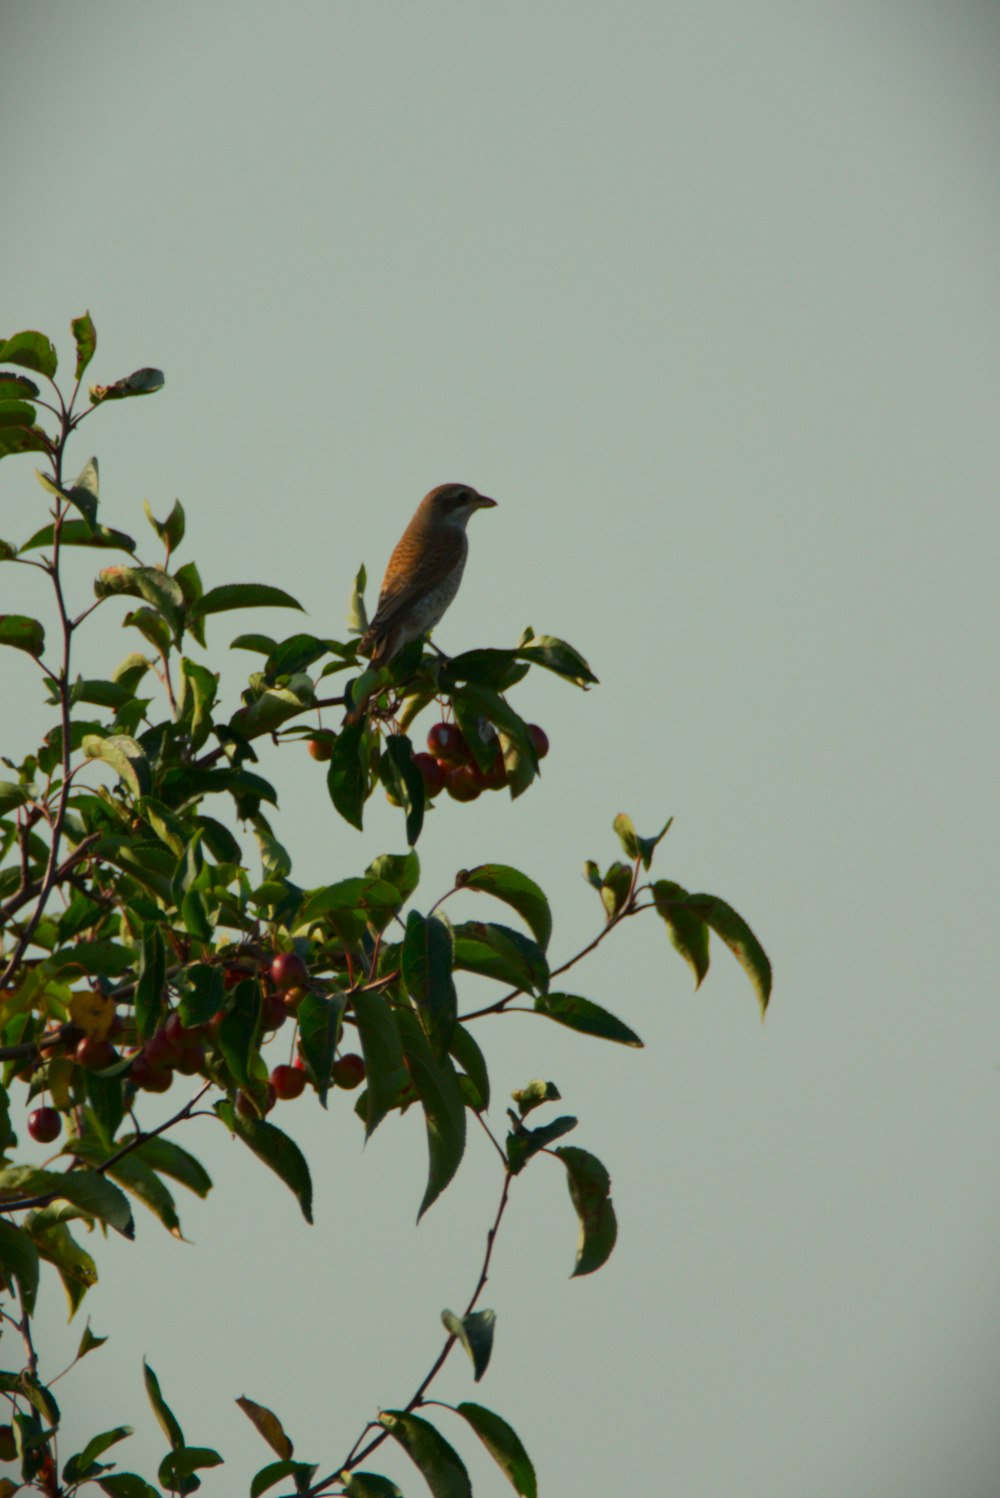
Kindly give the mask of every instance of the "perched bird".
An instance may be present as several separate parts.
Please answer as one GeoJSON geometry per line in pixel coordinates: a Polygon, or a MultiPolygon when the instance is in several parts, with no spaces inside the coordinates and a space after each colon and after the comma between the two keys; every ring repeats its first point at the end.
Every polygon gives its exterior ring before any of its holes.
{"type": "Polygon", "coordinates": [[[387,664],[407,643],[435,628],[457,593],[468,554],[467,522],[474,510],[496,506],[496,501],[461,483],[446,483],[431,490],[421,502],[391,556],[381,587],[376,614],[360,643],[359,650],[370,657],[373,667],[387,664]]]}

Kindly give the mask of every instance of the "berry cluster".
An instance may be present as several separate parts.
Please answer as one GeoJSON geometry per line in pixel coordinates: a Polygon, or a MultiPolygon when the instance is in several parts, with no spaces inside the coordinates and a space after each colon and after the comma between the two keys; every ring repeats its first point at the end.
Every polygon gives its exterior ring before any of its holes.
{"type": "MultiPolygon", "coordinates": [[[[488,730],[493,747],[493,762],[486,771],[478,764],[466,740],[457,724],[442,721],[432,726],[427,737],[427,752],[415,753],[414,762],[422,776],[428,798],[434,798],[444,789],[455,801],[466,802],[474,800],[485,790],[500,790],[507,784],[507,774],[499,739],[494,730],[488,730]]],[[[530,723],[527,727],[539,761],[549,752],[549,742],[543,728],[530,723]]]]}

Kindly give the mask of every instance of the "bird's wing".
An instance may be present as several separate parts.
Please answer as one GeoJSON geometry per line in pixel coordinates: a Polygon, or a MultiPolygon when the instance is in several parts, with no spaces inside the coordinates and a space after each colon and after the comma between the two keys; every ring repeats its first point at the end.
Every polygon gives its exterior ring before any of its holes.
{"type": "Polygon", "coordinates": [[[415,545],[404,535],[393,553],[379,597],[376,613],[371,623],[371,629],[388,627],[430,589],[438,585],[449,572],[464,559],[468,544],[464,530],[456,527],[443,530],[430,551],[414,566],[411,559],[415,545]]]}

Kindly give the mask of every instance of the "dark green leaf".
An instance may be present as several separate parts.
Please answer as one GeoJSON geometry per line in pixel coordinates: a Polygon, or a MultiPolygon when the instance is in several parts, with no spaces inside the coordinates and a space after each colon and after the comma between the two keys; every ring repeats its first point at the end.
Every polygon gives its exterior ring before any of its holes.
{"type": "Polygon", "coordinates": [[[39,385],[26,376],[5,370],[0,372],[0,399],[31,399],[37,397],[40,393],[39,385]]]}
{"type": "Polygon", "coordinates": [[[245,1118],[234,1110],[228,1101],[217,1105],[218,1112],[227,1124],[260,1159],[274,1171],[296,1196],[306,1221],[312,1223],[312,1184],[307,1162],[296,1144],[278,1128],[260,1119],[245,1118]]]}
{"type": "Polygon", "coordinates": [[[17,365],[18,367],[30,369],[51,379],[57,371],[57,356],[54,346],[46,336],[36,331],[23,331],[0,343],[0,363],[17,365]]]}
{"type": "Polygon", "coordinates": [[[352,945],[361,939],[369,922],[380,931],[387,923],[386,914],[398,910],[401,902],[398,890],[379,879],[354,877],[308,892],[296,918],[296,924],[300,925],[322,920],[328,923],[345,942],[352,945]]]}
{"type": "Polygon", "coordinates": [[[124,1193],[110,1181],[90,1170],[74,1170],[60,1175],[54,1175],[54,1184],[48,1188],[58,1196],[70,1201],[89,1217],[97,1218],[127,1238],[134,1238],[135,1232],[130,1206],[124,1193]]]}
{"type": "Polygon", "coordinates": [[[335,809],[349,824],[361,831],[363,824],[363,807],[367,795],[369,750],[366,723],[362,717],[347,725],[335,741],[327,777],[328,790],[335,809]]]}
{"type": "Polygon", "coordinates": [[[529,667],[525,664],[518,662],[513,652],[497,649],[476,649],[462,653],[445,663],[442,672],[442,684],[448,687],[455,683],[468,682],[500,692],[507,691],[528,673],[529,667]]]}
{"type": "Polygon", "coordinates": [[[110,765],[137,797],[148,794],[151,788],[151,774],[149,764],[143,751],[135,739],[123,734],[116,734],[103,738],[92,736],[85,738],[82,745],[84,754],[89,758],[102,760],[110,765]]]}
{"type": "Polygon", "coordinates": [[[286,1477],[293,1477],[296,1492],[303,1492],[311,1483],[317,1469],[316,1465],[287,1460],[270,1463],[258,1471],[252,1480],[250,1491],[251,1498],[258,1498],[271,1487],[286,1477]]]}
{"type": "Polygon", "coordinates": [[[705,922],[723,941],[743,968],[749,979],[757,996],[762,1019],[765,1015],[772,987],[772,973],[770,961],[751,929],[739,914],[723,900],[710,894],[698,893],[688,896],[685,907],[688,912],[705,922]]]}
{"type": "Polygon", "coordinates": [[[452,975],[454,949],[451,928],[444,920],[434,915],[427,918],[412,909],[408,915],[401,956],[402,976],[408,992],[417,1009],[421,1022],[435,1052],[439,1055],[448,1050],[457,1012],[457,995],[452,975]]]}
{"type": "Polygon", "coordinates": [[[339,1043],[346,1000],[342,995],[327,997],[306,991],[297,1011],[302,1054],[315,1082],[320,1101],[325,1108],[335,1052],[339,1043]]]}
{"type": "Polygon", "coordinates": [[[601,897],[609,920],[620,914],[627,904],[633,881],[633,869],[628,865],[621,862],[614,862],[608,869],[601,883],[601,897]]]}
{"type": "Polygon", "coordinates": [[[403,1498],[401,1490],[389,1479],[378,1474],[363,1472],[341,1473],[341,1480],[344,1484],[348,1498],[403,1498]]]}
{"type": "Polygon", "coordinates": [[[366,873],[378,880],[386,882],[398,891],[404,903],[418,886],[420,874],[419,858],[415,850],[411,849],[405,854],[385,854],[377,856],[368,867],[366,873]]]}
{"type": "Polygon", "coordinates": [[[146,1392],[155,1415],[172,1449],[176,1451],[184,1447],[184,1439],[182,1430],[173,1413],[163,1397],[156,1374],[144,1359],[143,1370],[146,1392]]]}
{"type": "MultiPolygon", "coordinates": [[[[83,520],[68,519],[63,521],[60,531],[60,545],[109,549],[117,549],[130,553],[135,551],[136,543],[132,537],[118,530],[99,524],[92,526],[83,520]]],[[[50,524],[37,531],[20,549],[21,554],[33,549],[52,546],[54,538],[54,526],[50,524]]]]}
{"type": "Polygon", "coordinates": [[[3,779],[0,783],[0,815],[7,816],[10,812],[32,800],[37,791],[35,787],[24,785],[9,781],[3,779]]]}
{"type": "Polygon", "coordinates": [[[21,1386],[31,1405],[39,1413],[46,1424],[57,1428],[61,1418],[58,1403],[47,1387],[39,1381],[37,1377],[26,1369],[21,1376],[21,1386]]]}
{"type": "Polygon", "coordinates": [[[442,1312],[442,1321],[446,1329],[461,1342],[473,1364],[475,1382],[479,1381],[485,1372],[491,1356],[496,1315],[493,1310],[486,1309],[468,1314],[463,1318],[448,1310],[442,1312]]]}
{"type": "Polygon", "coordinates": [[[212,1448],[182,1447],[169,1452],[158,1468],[158,1481],[172,1491],[185,1495],[196,1491],[201,1483],[192,1475],[199,1470],[221,1465],[224,1459],[212,1448]]]}
{"type": "Polygon", "coordinates": [[[475,1403],[463,1402],[456,1407],[459,1414],[468,1422],[495,1460],[521,1498],[537,1498],[537,1480],[532,1464],[519,1438],[509,1424],[494,1412],[475,1403]]]}
{"type": "Polygon", "coordinates": [[[506,1149],[509,1166],[513,1174],[519,1173],[533,1156],[545,1149],[556,1139],[565,1135],[577,1126],[578,1120],[571,1116],[562,1116],[547,1124],[531,1130],[519,1125],[507,1135],[506,1149]]]}
{"type": "Polygon", "coordinates": [[[233,991],[232,1007],[225,1013],[218,1030],[219,1047],[234,1078],[241,1086],[252,1090],[253,1082],[251,1073],[252,1059],[256,1054],[261,1020],[261,993],[259,983],[254,979],[248,979],[239,983],[233,991]]]}
{"type": "Polygon", "coordinates": [[[640,1037],[625,1024],[600,1006],[585,998],[563,993],[551,993],[536,999],[535,1006],[537,1011],[576,1031],[634,1047],[642,1047],[643,1043],[640,1037]]]}
{"type": "Polygon", "coordinates": [[[263,654],[269,657],[279,648],[277,642],[269,636],[255,633],[246,633],[238,636],[230,644],[229,649],[241,649],[263,654]]]}
{"type": "Polygon", "coordinates": [[[182,656],[181,663],[180,690],[178,704],[178,717],[190,735],[191,749],[196,750],[202,747],[212,727],[212,711],[216,698],[220,675],[182,656]]]}
{"type": "Polygon", "coordinates": [[[399,1034],[386,1001],[379,992],[356,992],[350,998],[356,1020],[366,1066],[367,1100],[365,1117],[366,1137],[370,1136],[392,1106],[407,1077],[403,1064],[403,1052],[399,1034]]]}
{"type": "Polygon", "coordinates": [[[468,1028],[457,1023],[452,1030],[449,1046],[450,1053],[459,1064],[474,1087],[478,1096],[477,1110],[482,1111],[488,1110],[490,1099],[490,1087],[486,1061],[479,1046],[468,1028]]]}
{"type": "Polygon", "coordinates": [[[355,577],[347,612],[347,628],[350,633],[364,634],[368,627],[368,620],[364,599],[367,577],[363,563],[355,577]]]}
{"type": "Polygon", "coordinates": [[[29,617],[13,614],[2,614],[0,618],[0,644],[25,651],[36,658],[40,658],[44,650],[44,630],[39,622],[29,617]]]}
{"type": "Polygon", "coordinates": [[[593,1155],[578,1147],[567,1146],[554,1151],[567,1168],[569,1192],[580,1223],[576,1263],[573,1274],[577,1276],[593,1272],[605,1263],[613,1250],[617,1235],[617,1225],[610,1193],[610,1178],[603,1164],[593,1155]]]}
{"type": "Polygon", "coordinates": [[[397,1442],[402,1446],[423,1476],[434,1498],[472,1498],[472,1489],[467,1472],[457,1453],[431,1424],[418,1416],[399,1410],[382,1412],[380,1420],[397,1442]]]}
{"type": "Polygon", "coordinates": [[[40,1225],[36,1233],[34,1225],[44,1215],[31,1213],[26,1220],[25,1226],[32,1233],[41,1258],[53,1264],[60,1275],[69,1304],[72,1317],[86,1292],[97,1282],[97,1271],[92,1257],[76,1243],[63,1221],[47,1219],[44,1228],[40,1225]]]}
{"type": "Polygon", "coordinates": [[[134,951],[110,940],[78,942],[71,946],[57,950],[45,960],[46,971],[54,975],[69,970],[94,976],[119,977],[131,971],[135,958],[134,951]]]}
{"type": "Polygon", "coordinates": [[[148,501],[144,501],[145,513],[156,535],[165,546],[168,554],[177,549],[185,533],[185,513],[180,501],[176,500],[166,520],[162,522],[156,521],[148,501]]]}
{"type": "Polygon", "coordinates": [[[76,345],[77,355],[75,373],[75,379],[80,379],[88,366],[96,349],[97,339],[96,330],[88,311],[71,321],[71,328],[76,345]]]}
{"type": "MultiPolygon", "coordinates": [[[[202,1198],[206,1197],[212,1186],[211,1179],[200,1162],[191,1154],[163,1135],[145,1139],[135,1150],[135,1156],[159,1173],[168,1176],[182,1184],[202,1198]]],[[[124,1136],[120,1143],[127,1143],[133,1136],[124,1136]]]]}
{"type": "Polygon", "coordinates": [[[151,1167],[134,1153],[124,1156],[107,1170],[107,1174],[116,1180],[155,1214],[163,1225],[174,1237],[182,1238],[180,1224],[172,1195],[151,1167]]]}
{"type": "Polygon", "coordinates": [[[565,642],[549,635],[532,636],[521,644],[516,653],[520,659],[546,668],[584,688],[598,680],[581,654],[565,642]]]}
{"type": "Polygon", "coordinates": [[[163,800],[176,807],[207,794],[229,792],[238,800],[264,800],[276,805],[276,792],[264,778],[242,768],[201,769],[193,766],[185,766],[168,770],[160,782],[160,792],[163,800]]]}
{"type": "Polygon", "coordinates": [[[250,607],[288,607],[303,611],[301,604],[284,590],[267,584],[256,583],[222,585],[208,590],[191,608],[192,617],[201,618],[214,613],[250,607]]]}
{"type": "Polygon", "coordinates": [[[414,762],[411,742],[405,734],[395,734],[388,738],[380,763],[380,778],[401,805],[405,813],[407,842],[412,846],[416,843],[422,830],[426,795],[423,777],[414,762]]]}
{"type": "Polygon", "coordinates": [[[235,1401],[267,1443],[284,1460],[289,1460],[293,1453],[293,1445],[284,1430],[280,1420],[271,1410],[242,1395],[235,1401]]]}
{"type": "Polygon", "coordinates": [[[92,404],[96,405],[108,400],[122,399],[154,393],[163,387],[165,381],[161,371],[150,368],[142,368],[108,386],[90,385],[89,393],[92,404]]]}
{"type": "Polygon", "coordinates": [[[396,1021],[404,1050],[407,1070],[422,1104],[426,1121],[429,1157],[428,1184],[418,1214],[418,1220],[450,1182],[459,1166],[465,1147],[466,1130],[465,1111],[456,1073],[449,1057],[435,1055],[416,1016],[412,1012],[397,1010],[396,1021]]]}
{"type": "Polygon", "coordinates": [[[302,672],[328,652],[329,647],[326,641],[307,633],[298,633],[288,638],[270,652],[265,668],[265,674],[270,682],[302,672]]]}
{"type": "Polygon", "coordinates": [[[110,1498],[160,1498],[159,1491],[147,1483],[143,1478],[133,1473],[116,1473],[101,1476],[97,1480],[98,1487],[110,1498]]]}
{"type": "Polygon", "coordinates": [[[92,1351],[103,1345],[109,1339],[105,1337],[100,1337],[91,1332],[89,1319],[81,1339],[76,1357],[78,1361],[92,1351]]]}
{"type": "Polygon", "coordinates": [[[552,927],[551,911],[545,894],[533,880],[516,868],[500,864],[484,864],[469,870],[462,870],[456,875],[455,884],[461,887],[488,893],[505,902],[517,911],[528,925],[540,947],[545,950],[550,939],[552,927]]]}
{"type": "Polygon", "coordinates": [[[539,946],[520,932],[498,924],[478,922],[463,922],[455,927],[454,966],[533,992],[544,992],[548,985],[548,965],[544,954],[539,946]]]}
{"type": "Polygon", "coordinates": [[[35,410],[31,404],[22,400],[0,398],[0,428],[30,426],[35,419],[35,410]]]}
{"type": "Polygon", "coordinates": [[[28,428],[12,427],[0,429],[0,458],[27,452],[50,452],[51,446],[43,429],[37,426],[28,428]]]}
{"type": "Polygon", "coordinates": [[[17,1280],[23,1296],[25,1309],[30,1317],[33,1312],[39,1277],[39,1257],[37,1248],[31,1237],[20,1228],[0,1218],[0,1271],[9,1283],[11,1276],[17,1280]]]}
{"type": "Polygon", "coordinates": [[[688,908],[688,892],[672,881],[660,880],[653,883],[652,890],[656,910],[665,922],[671,942],[693,971],[697,988],[709,970],[710,959],[709,946],[709,928],[701,918],[688,908]]]}
{"type": "Polygon", "coordinates": [[[146,923],[143,928],[137,974],[137,986],[135,999],[137,1026],[140,1037],[145,1038],[151,1035],[156,1026],[162,1012],[166,970],[164,942],[159,929],[154,923],[146,923]]]}
{"type": "MultiPolygon", "coordinates": [[[[178,583],[161,568],[113,566],[102,570],[95,581],[94,590],[97,597],[120,595],[140,597],[160,615],[168,626],[173,640],[179,644],[184,628],[184,596],[178,583]]],[[[142,629],[143,610],[127,616],[127,622],[133,622],[142,629]]]]}
{"type": "Polygon", "coordinates": [[[81,1451],[67,1460],[63,1475],[65,1482],[75,1482],[86,1478],[89,1469],[105,1451],[122,1440],[134,1434],[131,1426],[120,1426],[94,1436],[81,1451]]]}

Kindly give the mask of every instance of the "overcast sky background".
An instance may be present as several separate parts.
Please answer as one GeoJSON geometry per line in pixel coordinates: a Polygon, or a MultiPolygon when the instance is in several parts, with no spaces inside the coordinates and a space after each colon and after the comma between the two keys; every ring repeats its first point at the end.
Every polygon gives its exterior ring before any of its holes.
{"type": "MultiPolygon", "coordinates": [[[[143,497],[161,517],[180,496],[205,584],[266,579],[299,596],[317,633],[338,634],[358,562],[376,579],[413,506],[432,484],[462,479],[500,500],[472,522],[464,588],[437,636],[444,649],[513,642],[528,623],[577,644],[602,681],[589,695],[535,672],[513,699],[553,740],[542,781],[514,805],[501,796],[435,810],[420,845],[425,910],[459,867],[489,859],[520,865],[553,895],[557,960],[597,932],[601,910],[579,867],[618,856],[610,821],[625,809],[647,833],[675,815],[657,873],[726,897],[754,924],[776,966],[774,1004],[763,1028],[747,982],[721,947],[698,995],[653,917],[632,923],[575,972],[574,989],[609,1005],[644,1036],[645,1051],[620,1050],[523,1018],[482,1030],[498,1102],[531,1076],[552,1077],[613,1177],[621,1242],[604,1272],[570,1283],[576,1224],[554,1161],[519,1179],[485,1299],[499,1314],[494,1360],[479,1390],[457,1355],[434,1389],[440,1399],[480,1398],[520,1431],[547,1495],[635,1491],[705,1498],[984,1498],[998,1489],[1000,1023],[996,986],[998,393],[1000,389],[1000,13],[969,0],[470,4],[8,4],[0,5],[0,96],[6,129],[0,331],[46,330],[70,363],[69,319],[89,306],[99,331],[93,380],[162,366],[167,389],[88,420],[69,467],[100,454],[104,519],[141,537],[143,497]]],[[[405,1403],[440,1347],[439,1310],[466,1304],[501,1183],[489,1146],[475,1138],[459,1179],[416,1229],[425,1147],[420,1119],[387,1120],[362,1157],[360,1130],[343,1095],[324,1114],[309,1098],[279,1111],[314,1163],[317,1226],[306,1228],[287,1189],[207,1121],[177,1136],[207,1160],[218,1184],[208,1203],[179,1202],[190,1246],[174,1243],[140,1207],[138,1242],[95,1244],[102,1281],[71,1328],[55,1282],[41,1294],[44,1371],[66,1362],[86,1313],[109,1343],[57,1390],[67,1415],[63,1460],[97,1428],[134,1424],[120,1461],[152,1475],[165,1447],[140,1388],[145,1353],[192,1443],[219,1445],[227,1465],[205,1479],[206,1498],[242,1491],[270,1453],[231,1401],[243,1393],[279,1411],[301,1457],[332,1468],[377,1409],[405,1403]]],[[[282,793],[278,828],[304,886],[350,875],[402,841],[399,813],[374,802],[362,836],[332,815],[319,766],[289,748],[263,761],[282,793]]],[[[26,753],[49,723],[29,660],[9,651],[0,662],[5,752],[26,753]]],[[[0,535],[19,542],[42,523],[44,496],[21,458],[0,470],[0,535]]],[[[303,616],[261,613],[209,621],[232,703],[249,659],[224,650],[242,628],[291,634],[303,616]]],[[[97,675],[137,645],[108,605],[82,637],[80,670],[97,675]]],[[[48,616],[35,573],[4,568],[0,608],[48,616]]],[[[462,1430],[448,1425],[484,1498],[512,1491],[462,1430]]],[[[416,1493],[423,1480],[384,1447],[373,1465],[416,1493]]],[[[77,598],[88,597],[88,562],[71,569],[77,598]]]]}

